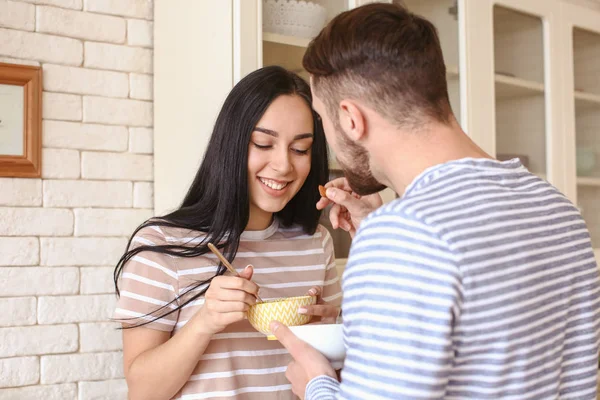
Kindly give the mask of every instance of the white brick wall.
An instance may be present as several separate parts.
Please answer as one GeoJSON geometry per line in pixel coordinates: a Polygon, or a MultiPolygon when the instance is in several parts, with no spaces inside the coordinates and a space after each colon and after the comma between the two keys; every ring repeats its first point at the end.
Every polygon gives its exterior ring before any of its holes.
{"type": "Polygon", "coordinates": [[[136,19],[128,20],[127,29],[127,43],[130,45],[146,47],[153,47],[153,22],[149,21],[142,20],[136,19]]]}
{"type": "Polygon", "coordinates": [[[41,264],[45,266],[74,266],[97,265],[114,265],[124,251],[127,243],[126,238],[56,238],[40,238],[41,246],[41,264]]]}
{"type": "Polygon", "coordinates": [[[7,357],[24,356],[42,354],[51,354],[70,353],[76,351],[78,347],[78,340],[79,334],[77,325],[71,324],[69,325],[41,325],[13,328],[0,328],[0,357],[7,357]]]}
{"type": "Polygon", "coordinates": [[[84,65],[87,67],[129,72],[152,73],[152,50],[143,48],[92,42],[85,42],[85,61],[84,65]]]}
{"type": "Polygon", "coordinates": [[[117,329],[120,325],[116,323],[82,323],[80,326],[80,332],[81,336],[80,343],[80,352],[97,352],[116,351],[122,349],[122,335],[121,330],[117,329]]]}
{"type": "Polygon", "coordinates": [[[152,156],[126,153],[113,153],[83,152],[82,157],[82,177],[88,179],[121,180],[152,181],[153,173],[152,156]]]}
{"type": "Polygon", "coordinates": [[[42,206],[42,181],[35,179],[2,178],[0,181],[0,206],[42,206]]]}
{"type": "Polygon", "coordinates": [[[22,238],[12,237],[0,237],[0,267],[4,265],[21,266],[35,265],[39,263],[40,258],[39,243],[39,239],[37,238],[26,237],[22,238]]]}
{"type": "Polygon", "coordinates": [[[47,295],[73,295],[78,293],[80,281],[79,274],[79,268],[73,267],[32,267],[28,268],[18,267],[4,267],[0,269],[0,280],[3,284],[0,287],[0,296],[24,296],[47,295]]]}
{"type": "Polygon", "coordinates": [[[83,113],[82,108],[82,97],[78,95],[67,94],[47,92],[43,92],[43,117],[47,119],[77,121],[81,121],[83,113]]]}
{"type": "Polygon", "coordinates": [[[147,128],[129,128],[129,135],[130,139],[129,144],[129,151],[134,153],[151,154],[153,153],[153,129],[147,128]]]}
{"type": "Polygon", "coordinates": [[[38,357],[16,357],[14,358],[8,358],[0,359],[0,387],[22,386],[36,384],[40,378],[40,366],[38,357]]]}
{"type": "Polygon", "coordinates": [[[107,321],[113,313],[117,298],[113,295],[86,295],[84,296],[61,296],[39,297],[38,302],[38,324],[45,324],[72,323],[79,322],[88,322],[107,321]]]}
{"type": "Polygon", "coordinates": [[[55,178],[59,179],[80,178],[80,154],[78,151],[66,149],[43,149],[42,160],[42,178],[55,178]]]}
{"type": "Polygon", "coordinates": [[[84,96],[83,103],[84,110],[83,119],[85,123],[94,123],[118,125],[140,126],[145,127],[152,126],[153,120],[153,110],[151,102],[126,99],[114,99],[103,97],[84,96]]]}
{"type": "Polygon", "coordinates": [[[31,5],[19,2],[8,0],[0,0],[0,27],[10,28],[31,31],[33,31],[35,27],[35,7],[31,5]]]}
{"type": "Polygon", "coordinates": [[[75,236],[126,236],[131,234],[137,226],[152,216],[152,210],[120,209],[75,209],[75,236]]]}
{"type": "Polygon", "coordinates": [[[131,207],[132,203],[132,182],[114,181],[72,180],[45,180],[43,187],[43,193],[44,205],[48,207],[131,207]]]}
{"type": "Polygon", "coordinates": [[[126,16],[135,18],[148,19],[153,19],[153,1],[149,0],[84,0],[84,8],[86,11],[90,11],[109,14],[126,16]]]}
{"type": "Polygon", "coordinates": [[[5,298],[0,297],[0,310],[3,310],[0,314],[0,327],[21,326],[36,324],[36,314],[37,316],[36,306],[37,302],[35,297],[5,298]]]}
{"type": "MultiPolygon", "coordinates": [[[[0,400],[32,399],[55,400],[77,400],[77,384],[71,383],[72,384],[49,385],[30,386],[26,387],[9,389],[0,389],[0,400]]],[[[114,393],[118,393],[116,389],[114,393]]],[[[93,399],[88,397],[87,399],[93,399]]]]}
{"type": "Polygon", "coordinates": [[[44,91],[59,92],[78,94],[86,94],[110,97],[127,97],[129,89],[128,75],[125,73],[64,66],[49,64],[45,64],[43,68],[44,75],[43,80],[44,91]]]}
{"type": "Polygon", "coordinates": [[[146,182],[136,182],[134,185],[134,200],[133,198],[135,208],[146,208],[150,209],[154,207],[153,204],[154,201],[153,196],[153,184],[146,182]]]}
{"type": "Polygon", "coordinates": [[[0,221],[4,222],[0,225],[0,236],[68,236],[73,234],[73,215],[72,210],[44,208],[27,208],[23,207],[13,208],[6,208],[0,207],[0,221]]]}
{"type": "Polygon", "coordinates": [[[83,0],[22,0],[23,2],[44,5],[53,5],[59,7],[81,10],[83,9],[83,0]]]}
{"type": "MultiPolygon", "coordinates": [[[[43,142],[45,147],[87,150],[112,151],[126,151],[128,147],[128,131],[126,126],[115,126],[92,124],[86,124],[70,122],[47,120],[43,122],[43,142]]],[[[0,202],[2,202],[2,195],[0,192],[0,202]]]]}
{"type": "Polygon", "coordinates": [[[62,400],[126,400],[127,389],[122,370],[122,333],[110,319],[116,303],[113,280],[114,265],[123,253],[129,236],[137,225],[153,215],[153,0],[0,0],[0,62],[38,66],[43,69],[42,179],[0,178],[0,341],[0,400],[29,399],[62,400]]]}
{"type": "MultiPolygon", "coordinates": [[[[79,385],[80,400],[127,400],[127,388],[125,380],[121,379],[119,380],[113,380],[98,382],[80,382],[79,385]]],[[[1,395],[0,400],[2,400],[1,395]]]]}
{"type": "Polygon", "coordinates": [[[105,380],[122,377],[122,356],[120,352],[105,353],[58,355],[42,356],[41,361],[41,384],[47,384],[74,382],[88,380],[105,380]]]}
{"type": "Polygon", "coordinates": [[[36,30],[40,32],[88,40],[118,43],[124,43],[126,34],[126,21],[121,18],[64,9],[54,7],[38,6],[36,16],[36,30]]]}
{"type": "Polygon", "coordinates": [[[137,99],[146,100],[153,100],[153,80],[151,75],[143,74],[135,74],[131,73],[130,76],[130,97],[137,99]]]}
{"type": "Polygon", "coordinates": [[[81,65],[83,58],[83,46],[81,41],[68,38],[50,35],[0,28],[0,51],[2,55],[19,59],[32,59],[42,62],[48,62],[69,65],[81,65]]]}
{"type": "Polygon", "coordinates": [[[112,267],[94,267],[80,268],[81,281],[80,282],[80,294],[105,294],[114,293],[115,289],[113,279],[113,274],[114,268],[112,267]]]}

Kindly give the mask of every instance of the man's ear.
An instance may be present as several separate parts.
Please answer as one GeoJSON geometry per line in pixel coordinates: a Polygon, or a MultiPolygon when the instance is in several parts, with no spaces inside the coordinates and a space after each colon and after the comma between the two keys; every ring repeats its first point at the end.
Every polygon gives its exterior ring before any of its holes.
{"type": "Polygon", "coordinates": [[[366,132],[366,117],[362,109],[358,105],[354,100],[344,99],[339,104],[340,109],[339,112],[339,123],[346,135],[353,141],[360,141],[365,138],[366,132]]]}

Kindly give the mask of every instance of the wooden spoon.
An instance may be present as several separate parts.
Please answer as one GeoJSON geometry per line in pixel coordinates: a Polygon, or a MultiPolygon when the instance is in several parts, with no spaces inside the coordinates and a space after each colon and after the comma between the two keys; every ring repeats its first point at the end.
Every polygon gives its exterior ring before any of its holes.
{"type": "MultiPolygon", "coordinates": [[[[208,247],[218,258],[233,275],[238,277],[240,276],[238,272],[236,270],[228,261],[223,255],[212,243],[208,243],[208,247]]],[[[258,301],[259,302],[263,302],[263,301],[257,294],[256,297],[258,301]]]]}

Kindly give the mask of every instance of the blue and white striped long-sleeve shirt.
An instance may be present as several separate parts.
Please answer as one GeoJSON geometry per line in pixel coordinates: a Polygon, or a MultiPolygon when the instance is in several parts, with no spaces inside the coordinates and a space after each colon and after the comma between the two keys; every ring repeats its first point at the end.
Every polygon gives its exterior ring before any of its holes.
{"type": "Polygon", "coordinates": [[[550,184],[530,173],[516,160],[505,162],[481,159],[463,159],[436,166],[422,173],[410,186],[402,198],[379,209],[364,220],[354,241],[343,280],[343,307],[345,340],[347,352],[341,383],[327,377],[319,377],[308,383],[306,395],[307,400],[342,399],[596,399],[600,315],[599,306],[600,279],[588,232],[578,210],[550,184]]]}

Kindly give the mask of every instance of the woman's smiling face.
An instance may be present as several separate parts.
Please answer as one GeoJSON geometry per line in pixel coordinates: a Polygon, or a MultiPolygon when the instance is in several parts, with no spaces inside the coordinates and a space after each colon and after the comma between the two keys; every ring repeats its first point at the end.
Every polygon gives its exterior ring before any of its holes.
{"type": "Polygon", "coordinates": [[[250,200],[250,212],[259,211],[270,213],[280,212],[298,192],[304,183],[311,169],[311,151],[314,135],[313,115],[311,110],[304,99],[296,95],[283,95],[276,98],[269,106],[252,133],[248,150],[248,180],[250,200]]]}

